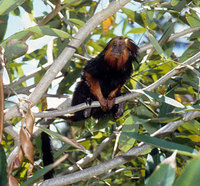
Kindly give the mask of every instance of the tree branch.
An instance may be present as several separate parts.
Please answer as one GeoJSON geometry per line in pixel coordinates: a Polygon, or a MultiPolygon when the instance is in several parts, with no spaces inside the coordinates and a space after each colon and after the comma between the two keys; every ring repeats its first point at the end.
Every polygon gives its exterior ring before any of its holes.
{"type": "MultiPolygon", "coordinates": [[[[169,37],[168,41],[165,42],[167,42],[171,41],[183,36],[188,34],[191,33],[195,32],[200,30],[200,26],[196,26],[196,27],[189,28],[178,33],[176,33],[169,37]]],[[[148,44],[146,44],[139,49],[139,53],[145,52],[147,50],[152,48],[154,46],[150,43],[148,44]]]]}
{"type": "Polygon", "coordinates": [[[4,125],[4,131],[12,137],[14,142],[14,146],[13,149],[9,155],[7,159],[8,166],[8,168],[15,157],[17,155],[21,144],[19,139],[19,135],[20,129],[10,124],[6,123],[4,125]]]}
{"type": "MultiPolygon", "coordinates": [[[[105,139],[103,141],[94,152],[93,154],[90,154],[86,156],[75,163],[77,164],[83,168],[86,165],[91,162],[95,160],[96,158],[100,153],[106,146],[108,144],[112,141],[119,132],[121,130],[122,126],[120,126],[111,134],[113,135],[111,135],[105,139]]],[[[66,170],[59,175],[62,175],[74,172],[74,171],[79,170],[77,166],[73,165],[73,166],[68,167],[67,170],[66,170]]]]}
{"type": "MultiPolygon", "coordinates": [[[[35,70],[29,73],[25,76],[23,76],[17,80],[10,84],[4,86],[5,92],[5,94],[9,94],[10,91],[9,90],[10,86],[12,88],[14,88],[23,82],[37,75],[41,72],[42,69],[46,69],[47,70],[52,64],[52,60],[41,67],[39,67],[35,70]]],[[[195,32],[200,30],[200,26],[197,27],[189,28],[180,32],[176,33],[170,37],[168,41],[171,41],[176,39],[187,34],[195,32]]],[[[149,49],[153,48],[153,45],[149,43],[148,43],[139,48],[139,53],[145,52],[148,48],[149,49]]],[[[74,57],[76,57],[85,60],[89,60],[89,58],[74,53],[74,57]]]]}
{"type": "MultiPolygon", "coordinates": [[[[132,159],[133,158],[138,156],[142,153],[149,149],[151,146],[142,142],[139,145],[131,149],[127,152],[120,156],[100,164],[93,167],[87,168],[81,171],[78,171],[74,173],[66,175],[66,176],[59,177],[47,180],[42,183],[42,185],[55,186],[62,185],[66,185],[74,183],[76,183],[83,180],[87,180],[93,177],[104,173],[121,165],[126,163],[132,159]]],[[[166,125],[151,135],[153,137],[159,136],[163,136],[164,134],[173,132],[179,126],[185,122],[196,118],[200,116],[200,111],[188,111],[190,112],[185,112],[183,115],[184,121],[183,119],[173,122],[171,122],[166,125]]]]}
{"type": "MultiPolygon", "coordinates": [[[[150,85],[146,87],[143,89],[142,90],[152,91],[153,90],[162,84],[175,75],[182,72],[187,68],[188,68],[188,65],[190,65],[200,58],[200,52],[199,52],[187,60],[183,63],[173,69],[158,80],[150,85]]],[[[34,113],[34,116],[43,118],[44,117],[54,117],[76,112],[88,108],[99,107],[100,105],[98,101],[94,101],[91,105],[88,105],[84,103],[82,104],[71,107],[66,108],[66,109],[50,111],[46,111],[37,113],[34,113]]],[[[121,102],[129,100],[137,97],[141,95],[142,94],[138,91],[136,90],[134,91],[133,89],[133,92],[137,92],[138,93],[133,93],[127,94],[123,96],[117,97],[115,103],[117,104],[121,102]]]]}
{"type": "MultiPolygon", "coordinates": [[[[131,0],[119,0],[117,1],[113,1],[108,7],[97,13],[87,21],[85,25],[81,28],[75,36],[69,43],[67,47],[65,48],[45,74],[34,90],[30,95],[28,99],[28,101],[32,103],[32,105],[35,105],[46,91],[49,86],[58,73],[66,64],[73,55],[75,51],[75,48],[78,48],[81,44],[91,32],[93,30],[103,21],[107,18],[114,14],[116,12],[127,3],[131,0]]],[[[17,105],[14,106],[5,111],[5,120],[7,120],[20,115],[20,114],[17,109],[17,105]]],[[[24,108],[26,111],[27,106],[26,102],[25,104],[24,102],[24,108]]]]}

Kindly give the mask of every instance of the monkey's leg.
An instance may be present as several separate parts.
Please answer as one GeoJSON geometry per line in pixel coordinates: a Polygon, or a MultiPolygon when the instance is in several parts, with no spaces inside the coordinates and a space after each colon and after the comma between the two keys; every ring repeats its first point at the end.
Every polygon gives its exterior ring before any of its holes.
{"type": "MultiPolygon", "coordinates": [[[[82,103],[86,103],[90,104],[94,99],[93,95],[90,92],[90,91],[89,87],[85,81],[81,80],[77,85],[76,89],[75,87],[75,92],[74,92],[72,100],[72,104],[70,105],[74,106],[82,103]]],[[[74,114],[71,118],[70,116],[70,120],[74,121],[78,121],[86,119],[91,116],[91,108],[83,110],[74,113],[74,114]]]]}
{"type": "Polygon", "coordinates": [[[101,90],[100,84],[98,80],[92,77],[92,75],[86,72],[85,73],[84,75],[89,86],[90,90],[90,91],[96,98],[100,103],[101,107],[101,108],[105,113],[108,109],[108,102],[106,98],[104,98],[104,97],[101,90]]]}
{"type": "Polygon", "coordinates": [[[121,86],[118,86],[117,88],[110,92],[110,94],[108,96],[108,108],[110,111],[115,104],[115,98],[117,94],[118,96],[121,89],[121,86]]]}

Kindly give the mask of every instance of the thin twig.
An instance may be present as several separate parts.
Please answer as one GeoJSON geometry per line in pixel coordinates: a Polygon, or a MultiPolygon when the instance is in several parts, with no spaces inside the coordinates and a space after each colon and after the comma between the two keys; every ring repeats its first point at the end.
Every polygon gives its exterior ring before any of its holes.
{"type": "MultiPolygon", "coordinates": [[[[36,87],[30,95],[28,99],[33,105],[37,104],[37,103],[46,91],[51,83],[52,81],[60,71],[69,61],[73,55],[75,51],[75,48],[78,48],[81,44],[91,32],[93,30],[103,21],[112,15],[116,12],[127,3],[131,0],[117,0],[119,1],[115,1],[111,2],[109,6],[101,11],[97,13],[87,21],[85,25],[82,27],[80,29],[73,39],[69,42],[68,46],[65,48],[45,74],[36,87]]],[[[16,105],[5,111],[5,120],[7,120],[20,115],[17,109],[16,105]]],[[[28,105],[24,103],[24,109],[26,110],[28,105]]]]}
{"type": "Polygon", "coordinates": [[[103,180],[108,178],[119,173],[130,170],[140,170],[143,168],[131,167],[125,167],[127,168],[122,168],[118,169],[113,172],[107,173],[105,176],[101,177],[99,181],[96,181],[89,185],[89,186],[93,186],[98,184],[97,183],[100,181],[104,181],[103,180]]]}
{"type": "MultiPolygon", "coordinates": [[[[105,147],[114,139],[117,133],[121,130],[122,126],[119,126],[110,136],[103,140],[101,144],[98,147],[93,153],[88,155],[76,162],[76,164],[82,167],[83,167],[89,163],[90,163],[96,159],[96,158],[105,147]]],[[[77,166],[73,165],[73,166],[68,167],[65,171],[60,174],[59,176],[62,175],[74,172],[74,171],[78,170],[77,166]]]]}
{"type": "MultiPolygon", "coordinates": [[[[25,76],[23,76],[17,80],[12,83],[3,87],[5,87],[5,93],[8,94],[7,87],[11,86],[13,88],[17,86],[23,82],[39,74],[42,69],[46,69],[46,70],[53,64],[51,63],[46,63],[46,64],[29,73],[25,76]]],[[[171,36],[168,41],[174,40],[180,37],[189,33],[195,32],[200,30],[200,25],[199,27],[195,27],[184,30],[171,36]]],[[[149,44],[145,44],[145,45],[140,47],[139,53],[145,52],[148,49],[153,48],[153,45],[149,44]]],[[[85,60],[89,60],[89,58],[82,56],[78,54],[74,54],[74,58],[75,57],[85,60]]],[[[145,72],[149,70],[147,70],[139,73],[135,75],[137,75],[145,72]]]]}
{"type": "MultiPolygon", "coordinates": [[[[131,149],[127,152],[122,155],[110,160],[95,166],[88,168],[85,169],[81,171],[78,171],[74,173],[52,179],[47,180],[42,183],[42,185],[55,186],[61,185],[65,185],[79,182],[80,181],[89,179],[93,177],[93,176],[97,176],[106,172],[111,169],[113,169],[121,165],[126,163],[131,160],[135,157],[139,156],[142,153],[149,149],[151,146],[142,142],[135,147],[131,149]]],[[[191,111],[189,112],[185,112],[183,115],[184,120],[182,119],[172,122],[169,123],[151,135],[152,136],[154,137],[159,136],[163,136],[164,134],[173,132],[179,126],[185,122],[196,118],[200,116],[200,111],[191,111]]]]}
{"type": "MultiPolygon", "coordinates": [[[[164,83],[169,79],[175,75],[184,71],[187,66],[188,65],[192,64],[192,63],[200,58],[200,52],[199,52],[193,56],[180,65],[176,67],[162,77],[160,79],[148,86],[141,90],[143,90],[152,91],[164,83]]],[[[44,117],[54,117],[62,115],[62,116],[66,114],[73,113],[78,111],[83,110],[87,108],[99,107],[100,105],[98,101],[94,101],[91,105],[88,105],[84,103],[82,104],[67,108],[62,110],[46,111],[38,113],[34,113],[34,116],[43,118],[44,117]]],[[[117,98],[116,99],[115,103],[117,104],[123,101],[131,100],[132,99],[141,95],[141,93],[137,92],[139,93],[132,93],[121,96],[117,98]]]]}

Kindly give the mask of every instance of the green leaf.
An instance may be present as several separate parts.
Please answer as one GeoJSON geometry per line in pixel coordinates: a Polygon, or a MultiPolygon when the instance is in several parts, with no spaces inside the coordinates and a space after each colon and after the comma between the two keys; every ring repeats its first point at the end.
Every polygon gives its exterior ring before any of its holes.
{"type": "Polygon", "coordinates": [[[142,27],[140,28],[133,28],[129,31],[127,32],[130,33],[139,34],[147,32],[146,31],[146,29],[142,27]]]}
{"type": "Polygon", "coordinates": [[[194,10],[191,10],[189,15],[188,11],[187,13],[186,11],[186,19],[190,26],[192,27],[199,26],[200,25],[200,21],[199,17],[194,10]]]}
{"type": "Polygon", "coordinates": [[[147,34],[149,39],[151,43],[154,47],[155,49],[161,57],[165,56],[165,54],[163,50],[156,39],[155,38],[149,31],[147,34]]]}
{"type": "Polygon", "coordinates": [[[66,0],[62,1],[62,4],[66,4],[74,1],[75,0],[66,0]]]}
{"type": "Polygon", "coordinates": [[[0,15],[3,15],[7,14],[12,10],[13,10],[24,2],[26,0],[8,0],[10,1],[6,0],[0,0],[0,15]]]}
{"type": "Polygon", "coordinates": [[[77,148],[86,153],[88,153],[88,151],[81,145],[75,141],[59,134],[56,132],[54,132],[50,130],[43,127],[39,126],[40,129],[50,135],[57,139],[59,139],[59,140],[64,142],[76,148],[77,148]]]}
{"type": "Polygon", "coordinates": [[[4,16],[0,16],[0,26],[1,24],[0,28],[1,26],[0,39],[0,43],[2,41],[7,29],[7,27],[8,15],[2,15],[4,16]]]}
{"type": "Polygon", "coordinates": [[[188,59],[194,55],[199,52],[200,42],[197,41],[199,40],[196,40],[187,48],[179,59],[179,63],[181,63],[188,59]]]}
{"type": "Polygon", "coordinates": [[[31,0],[26,0],[21,6],[23,7],[26,12],[32,15],[32,14],[33,10],[32,12],[33,8],[33,1],[31,0]]]}
{"type": "Polygon", "coordinates": [[[61,30],[59,30],[54,28],[50,28],[46,26],[34,26],[32,27],[31,27],[17,33],[16,33],[8,38],[2,42],[2,46],[5,47],[6,43],[9,41],[13,39],[17,39],[19,40],[24,38],[28,33],[32,32],[38,34],[42,36],[47,35],[59,37],[64,38],[68,38],[71,36],[68,33],[61,30]]]}
{"type": "Polygon", "coordinates": [[[194,105],[192,105],[186,106],[186,107],[182,109],[178,108],[175,108],[174,112],[177,113],[182,113],[188,111],[200,111],[200,105],[198,104],[194,105]]]}
{"type": "Polygon", "coordinates": [[[131,18],[132,21],[135,21],[135,12],[127,8],[121,8],[122,11],[130,18],[131,18]]]}
{"type": "Polygon", "coordinates": [[[174,31],[174,27],[175,23],[173,23],[169,22],[168,24],[167,22],[167,26],[166,24],[164,32],[159,42],[161,47],[162,46],[163,46],[169,38],[174,31]]]}
{"type": "Polygon", "coordinates": [[[164,160],[165,160],[166,156],[164,152],[163,152],[158,148],[153,148],[151,152],[147,155],[147,160],[145,164],[145,176],[147,179],[150,175],[151,177],[151,175],[158,165],[164,160]]]}
{"type": "Polygon", "coordinates": [[[167,186],[172,186],[175,179],[175,171],[170,164],[161,164],[159,168],[160,169],[155,170],[151,176],[149,178],[147,182],[146,186],[154,186],[158,185],[167,186]]]}
{"type": "MultiPolygon", "coordinates": [[[[125,120],[124,125],[122,130],[122,134],[124,132],[137,132],[139,128],[139,126],[140,125],[136,124],[138,118],[131,115],[125,120]]],[[[133,145],[135,141],[135,139],[126,135],[120,135],[119,142],[119,146],[120,150],[124,151],[125,152],[129,150],[133,145]]]]}
{"type": "Polygon", "coordinates": [[[21,186],[29,186],[35,182],[37,180],[43,176],[48,172],[54,168],[52,167],[54,166],[50,165],[48,166],[47,166],[40,170],[34,173],[34,176],[28,179],[28,180],[21,184],[21,186]]]}
{"type": "Polygon", "coordinates": [[[139,90],[135,90],[135,92],[138,92],[143,94],[147,96],[150,100],[153,99],[157,100],[161,102],[163,102],[167,104],[171,105],[175,107],[181,108],[185,108],[185,106],[179,102],[169,97],[159,94],[158,94],[154,92],[145,91],[141,90],[137,89],[139,90]]]}
{"type": "Polygon", "coordinates": [[[189,186],[198,185],[199,182],[200,184],[200,178],[199,174],[200,170],[200,157],[196,157],[188,163],[183,171],[183,172],[177,179],[174,185],[175,186],[181,186],[179,185],[189,186]]]}
{"type": "Polygon", "coordinates": [[[69,38],[70,35],[68,33],[61,30],[55,29],[56,28],[52,28],[45,26],[35,26],[31,27],[27,29],[26,30],[42,35],[47,35],[59,37],[64,38],[69,38]]]}
{"type": "MultiPolygon", "coordinates": [[[[169,114],[173,111],[174,107],[164,102],[161,102],[160,107],[159,114],[159,118],[169,116],[171,115],[169,114]]],[[[175,93],[174,89],[176,88],[173,88],[177,86],[176,81],[174,84],[170,83],[167,85],[167,90],[165,96],[170,97],[168,98],[174,99],[174,95],[175,93]]]]}
{"type": "Polygon", "coordinates": [[[10,61],[23,55],[27,52],[28,48],[28,45],[23,41],[21,41],[17,39],[12,39],[14,40],[11,40],[6,43],[5,50],[5,56],[7,61],[10,61]]]}
{"type": "Polygon", "coordinates": [[[171,4],[172,6],[176,6],[179,2],[179,0],[171,0],[171,4]]]}
{"type": "Polygon", "coordinates": [[[145,185],[150,186],[160,185],[165,186],[172,186],[175,179],[175,170],[170,166],[172,165],[166,164],[162,164],[164,165],[160,165],[159,169],[155,170],[148,180],[147,184],[145,185]]]}
{"type": "Polygon", "coordinates": [[[151,137],[143,134],[139,134],[134,132],[125,132],[121,134],[123,135],[127,135],[136,139],[137,140],[142,141],[150,145],[164,149],[171,151],[178,150],[178,153],[184,154],[190,156],[196,155],[199,152],[196,149],[189,147],[188,146],[176,143],[167,141],[165,140],[154,137],[151,137]]]}
{"type": "Polygon", "coordinates": [[[173,9],[179,12],[181,12],[185,6],[186,2],[187,4],[186,0],[172,0],[171,3],[171,4],[173,7],[173,9]]]}
{"type": "Polygon", "coordinates": [[[75,83],[78,77],[80,77],[80,76],[82,69],[80,68],[75,68],[73,71],[68,74],[67,75],[59,84],[59,87],[57,91],[58,94],[68,93],[69,92],[69,88],[75,83]]]}
{"type": "Polygon", "coordinates": [[[86,23],[85,22],[79,19],[70,18],[69,21],[70,21],[77,25],[82,26],[86,23]]]}
{"type": "Polygon", "coordinates": [[[7,42],[14,39],[20,40],[24,38],[29,32],[30,31],[23,31],[16,33],[9,37],[1,43],[2,47],[5,48],[7,42]]]}
{"type": "Polygon", "coordinates": [[[7,162],[5,153],[2,145],[0,145],[0,185],[7,185],[7,162]]]}

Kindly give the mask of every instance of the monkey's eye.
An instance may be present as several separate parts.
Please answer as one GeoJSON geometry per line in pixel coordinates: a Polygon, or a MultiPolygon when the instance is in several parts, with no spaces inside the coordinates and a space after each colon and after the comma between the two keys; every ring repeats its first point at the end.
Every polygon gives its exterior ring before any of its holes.
{"type": "Polygon", "coordinates": [[[114,48],[116,45],[117,47],[117,42],[115,40],[113,43],[114,48]]]}

